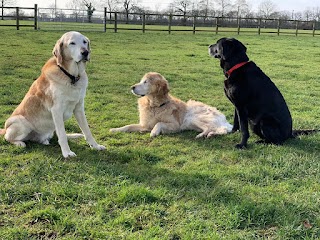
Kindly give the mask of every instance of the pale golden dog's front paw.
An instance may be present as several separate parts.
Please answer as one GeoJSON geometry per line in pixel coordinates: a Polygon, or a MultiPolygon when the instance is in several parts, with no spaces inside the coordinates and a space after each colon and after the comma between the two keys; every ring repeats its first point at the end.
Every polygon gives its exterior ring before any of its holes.
{"type": "Polygon", "coordinates": [[[116,132],[119,132],[119,128],[112,128],[108,130],[111,132],[114,133],[116,132]]]}
{"type": "Polygon", "coordinates": [[[99,151],[105,150],[107,148],[105,146],[101,145],[97,144],[99,145],[97,145],[93,147],[92,148],[99,151]]]}
{"type": "Polygon", "coordinates": [[[62,153],[64,158],[69,158],[78,156],[74,153],[75,152],[70,151],[68,152],[62,153]]]}

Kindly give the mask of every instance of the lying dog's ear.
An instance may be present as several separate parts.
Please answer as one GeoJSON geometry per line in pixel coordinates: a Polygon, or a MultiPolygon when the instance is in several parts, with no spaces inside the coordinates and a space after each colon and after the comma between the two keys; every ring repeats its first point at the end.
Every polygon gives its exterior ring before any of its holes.
{"type": "Polygon", "coordinates": [[[53,49],[52,53],[57,59],[57,63],[58,65],[62,64],[63,58],[63,42],[60,38],[56,43],[53,49]]]}
{"type": "Polygon", "coordinates": [[[160,83],[159,81],[158,88],[158,94],[164,96],[167,94],[168,94],[169,90],[168,83],[165,81],[161,81],[160,83]]]}

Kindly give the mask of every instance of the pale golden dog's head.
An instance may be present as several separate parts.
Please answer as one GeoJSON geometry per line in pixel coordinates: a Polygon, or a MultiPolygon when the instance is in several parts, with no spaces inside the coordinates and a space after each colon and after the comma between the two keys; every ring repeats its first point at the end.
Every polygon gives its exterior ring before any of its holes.
{"type": "Polygon", "coordinates": [[[80,33],[78,32],[72,31],[64,34],[56,43],[52,53],[57,58],[57,62],[60,66],[64,61],[74,61],[78,63],[78,62],[83,61],[85,62],[90,60],[90,43],[89,39],[80,33]]]}
{"type": "Polygon", "coordinates": [[[145,96],[149,95],[158,96],[165,96],[168,94],[169,90],[168,81],[160,74],[156,72],[150,72],[145,74],[139,83],[132,86],[131,89],[132,93],[138,96],[145,96]]]}

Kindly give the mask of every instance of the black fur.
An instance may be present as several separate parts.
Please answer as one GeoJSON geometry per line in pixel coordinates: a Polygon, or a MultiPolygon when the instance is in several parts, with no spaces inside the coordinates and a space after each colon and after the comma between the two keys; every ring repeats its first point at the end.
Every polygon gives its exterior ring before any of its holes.
{"type": "Polygon", "coordinates": [[[214,57],[220,59],[220,65],[224,73],[227,78],[224,82],[224,90],[226,95],[235,107],[234,122],[233,132],[241,129],[242,137],[241,142],[235,146],[238,148],[243,148],[247,146],[247,141],[249,137],[248,125],[250,125],[252,131],[260,137],[264,143],[281,144],[288,139],[303,134],[309,134],[318,130],[301,130],[293,131],[291,114],[283,97],[279,90],[271,80],[255,63],[251,61],[232,72],[229,77],[228,72],[233,66],[239,63],[249,61],[246,51],[246,47],[239,41],[233,38],[221,38],[217,43],[209,46],[209,54],[214,57]]]}

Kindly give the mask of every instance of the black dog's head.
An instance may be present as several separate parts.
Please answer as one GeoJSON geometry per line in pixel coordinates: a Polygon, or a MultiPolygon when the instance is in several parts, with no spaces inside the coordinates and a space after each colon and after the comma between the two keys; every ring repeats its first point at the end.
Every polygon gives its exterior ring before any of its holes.
{"type": "Polygon", "coordinates": [[[247,61],[249,60],[246,54],[246,48],[241,42],[236,39],[232,38],[222,38],[218,40],[216,44],[213,44],[209,46],[209,55],[215,58],[221,59],[220,60],[221,64],[220,64],[222,68],[230,68],[235,65],[241,62],[247,61]]]}

